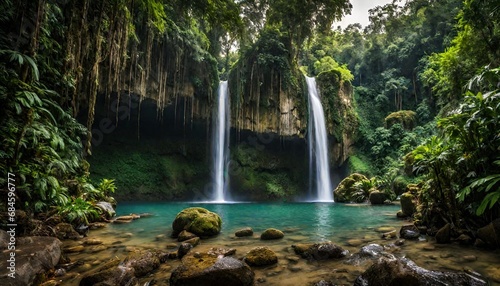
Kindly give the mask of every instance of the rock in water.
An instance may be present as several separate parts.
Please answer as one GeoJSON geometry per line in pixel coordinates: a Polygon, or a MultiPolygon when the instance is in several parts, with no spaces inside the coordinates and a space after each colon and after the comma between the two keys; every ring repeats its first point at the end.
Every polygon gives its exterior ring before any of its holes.
{"type": "Polygon", "coordinates": [[[235,232],[235,236],[238,237],[252,236],[253,234],[253,229],[250,227],[246,227],[244,228],[239,230],[235,232]]]}
{"type": "Polygon", "coordinates": [[[330,242],[325,242],[321,243],[311,244],[305,244],[291,245],[296,254],[300,255],[304,258],[311,260],[317,260],[336,259],[345,257],[349,252],[349,251],[342,248],[330,242]]]}
{"type": "Polygon", "coordinates": [[[192,233],[185,230],[184,230],[180,232],[178,236],[178,241],[181,242],[197,237],[196,235],[192,233]]]}
{"type": "Polygon", "coordinates": [[[222,285],[227,286],[247,286],[254,285],[254,274],[248,265],[232,257],[219,257],[206,253],[195,255],[189,254],[182,259],[182,265],[176,268],[172,273],[170,280],[170,285],[175,286],[181,285],[184,286],[218,286],[222,285]]]}
{"type": "Polygon", "coordinates": [[[267,247],[257,247],[251,250],[245,257],[245,262],[252,266],[263,266],[275,264],[278,262],[278,258],[276,254],[271,250],[267,247]]]}
{"type": "Polygon", "coordinates": [[[216,235],[220,233],[222,222],[220,217],[215,213],[199,207],[194,207],[185,209],[178,214],[174,220],[172,224],[173,232],[173,236],[176,237],[184,230],[185,230],[194,234],[201,237],[208,237],[216,235]]]}
{"type": "Polygon", "coordinates": [[[266,229],[261,235],[261,239],[263,240],[267,240],[280,239],[284,237],[284,233],[282,231],[272,228],[268,228],[270,229],[266,229]]]}
{"type": "Polygon", "coordinates": [[[415,240],[419,238],[420,234],[420,232],[418,228],[413,224],[409,224],[407,225],[403,225],[400,230],[400,237],[404,239],[406,239],[415,240]]]}
{"type": "Polygon", "coordinates": [[[381,286],[394,285],[417,286],[435,285],[474,286],[483,286],[488,284],[483,280],[463,273],[431,271],[418,266],[412,261],[406,258],[397,258],[391,255],[390,257],[382,257],[356,279],[354,286],[381,286]]]}

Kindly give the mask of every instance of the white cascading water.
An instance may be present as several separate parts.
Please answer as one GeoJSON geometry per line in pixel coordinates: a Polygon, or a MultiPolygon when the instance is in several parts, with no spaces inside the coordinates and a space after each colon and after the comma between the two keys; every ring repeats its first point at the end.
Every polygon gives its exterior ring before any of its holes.
{"type": "Polygon", "coordinates": [[[308,133],[310,172],[310,179],[312,182],[313,174],[315,175],[316,196],[313,200],[317,201],[332,202],[334,201],[330,177],[330,172],[328,156],[328,142],[324,112],[318,92],[316,84],[315,78],[305,76],[308,88],[309,112],[308,133]]]}
{"type": "Polygon", "coordinates": [[[213,200],[216,202],[225,202],[225,192],[227,184],[225,177],[225,172],[227,164],[229,149],[229,112],[228,87],[228,81],[221,81],[218,90],[218,98],[216,116],[214,122],[214,129],[212,139],[213,157],[214,167],[213,172],[214,196],[213,200]]]}

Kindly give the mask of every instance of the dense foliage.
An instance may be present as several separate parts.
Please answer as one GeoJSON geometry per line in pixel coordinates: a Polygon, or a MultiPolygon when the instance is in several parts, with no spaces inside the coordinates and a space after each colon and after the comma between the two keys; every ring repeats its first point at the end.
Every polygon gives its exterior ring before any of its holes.
{"type": "MultiPolygon", "coordinates": [[[[448,221],[460,226],[467,212],[486,221],[500,216],[499,205],[500,167],[498,123],[499,114],[500,12],[498,0],[397,1],[370,10],[370,25],[364,28],[358,24],[332,30],[333,24],[352,9],[348,0],[285,1],[281,0],[232,0],[196,1],[174,0],[54,1],[50,0],[22,1],[7,0],[0,3],[0,133],[2,142],[0,171],[16,175],[18,206],[30,214],[59,213],[75,224],[87,223],[100,217],[94,203],[103,200],[113,202],[114,182],[99,173],[100,185],[90,181],[86,156],[91,155],[97,105],[111,118],[110,127],[119,125],[119,108],[129,109],[128,120],[135,119],[137,135],[140,139],[141,105],[146,96],[156,102],[158,119],[163,120],[165,108],[173,104],[174,122],[179,117],[177,107],[183,101],[182,118],[193,117],[194,108],[210,110],[219,78],[229,79],[236,129],[245,122],[256,125],[256,132],[266,132],[267,125],[260,111],[272,111],[280,117],[280,99],[286,94],[295,104],[294,113],[301,118],[307,114],[306,102],[301,89],[302,72],[316,77],[328,96],[354,87],[356,112],[332,112],[339,104],[339,97],[323,98],[330,131],[336,144],[345,141],[340,131],[330,128],[333,123],[353,131],[350,137],[357,139],[349,163],[351,170],[373,177],[356,186],[358,200],[365,200],[373,188],[380,188],[392,197],[402,193],[408,183],[419,183],[417,219],[424,223],[438,225],[448,221]],[[123,102],[136,96],[138,109],[131,118],[132,101],[123,102]]],[[[261,190],[272,199],[293,196],[302,182],[294,171],[281,166],[266,169],[252,161],[256,151],[236,145],[234,157],[243,171],[237,179],[244,188],[261,190]]],[[[148,161],[148,155],[135,160],[141,166],[152,162],[167,175],[153,178],[150,187],[160,192],[164,184],[171,192],[169,198],[188,192],[193,176],[208,173],[193,165],[184,149],[148,161]]],[[[123,175],[143,171],[123,161],[113,166],[124,170],[123,175]]],[[[143,186],[125,178],[116,185],[137,188],[143,186]]],[[[0,189],[6,194],[6,176],[0,178],[0,189]]]]}

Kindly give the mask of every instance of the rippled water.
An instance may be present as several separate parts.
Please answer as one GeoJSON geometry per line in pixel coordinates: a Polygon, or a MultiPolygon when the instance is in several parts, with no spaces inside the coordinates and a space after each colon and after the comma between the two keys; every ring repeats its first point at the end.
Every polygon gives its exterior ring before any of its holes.
{"type": "MultiPolygon", "coordinates": [[[[154,216],[139,219],[127,224],[110,224],[104,229],[91,231],[90,237],[102,240],[104,246],[86,247],[85,252],[69,255],[73,261],[80,261],[81,265],[62,277],[63,285],[78,285],[81,276],[113,257],[124,258],[131,253],[151,249],[168,251],[178,242],[170,237],[172,221],[181,210],[188,207],[198,206],[206,208],[219,214],[223,222],[222,231],[217,237],[203,240],[194,250],[202,252],[212,247],[236,248],[236,258],[243,258],[246,252],[257,246],[267,246],[277,253],[279,260],[278,265],[262,268],[254,268],[256,279],[261,279],[259,285],[310,285],[322,279],[330,280],[340,285],[352,285],[354,279],[370,265],[346,265],[343,260],[309,262],[302,259],[298,262],[289,260],[294,254],[290,246],[297,243],[329,240],[347,249],[352,253],[358,251],[360,246],[372,243],[387,245],[395,240],[382,240],[381,232],[392,228],[398,230],[400,226],[407,222],[396,219],[395,213],[399,210],[399,205],[372,206],[363,204],[357,205],[326,203],[244,203],[222,204],[182,203],[139,203],[120,203],[117,209],[117,215],[150,213],[154,216]],[[260,240],[260,233],[265,229],[272,227],[285,231],[285,238],[268,242],[260,240]],[[234,231],[244,227],[253,227],[254,237],[238,238],[234,236],[234,231]]],[[[406,241],[402,247],[392,248],[391,252],[399,256],[406,256],[415,261],[418,265],[432,270],[475,271],[490,279],[490,285],[500,285],[500,252],[482,250],[455,245],[438,245],[432,242],[432,238],[422,237],[421,241],[406,241]]],[[[180,264],[180,260],[170,260],[149,277],[141,278],[141,283],[146,283],[154,279],[158,285],[167,285],[171,272],[180,264]]],[[[65,246],[79,245],[82,241],[65,241],[65,246]]]]}

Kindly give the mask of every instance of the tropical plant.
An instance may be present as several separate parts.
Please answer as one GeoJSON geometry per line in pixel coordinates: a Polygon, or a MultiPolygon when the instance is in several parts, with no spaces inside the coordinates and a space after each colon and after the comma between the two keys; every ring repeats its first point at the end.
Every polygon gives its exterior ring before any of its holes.
{"type": "Polygon", "coordinates": [[[65,204],[58,207],[58,212],[70,222],[76,226],[83,224],[87,225],[91,222],[96,221],[99,217],[99,213],[92,203],[82,198],[76,198],[65,204]]]}

